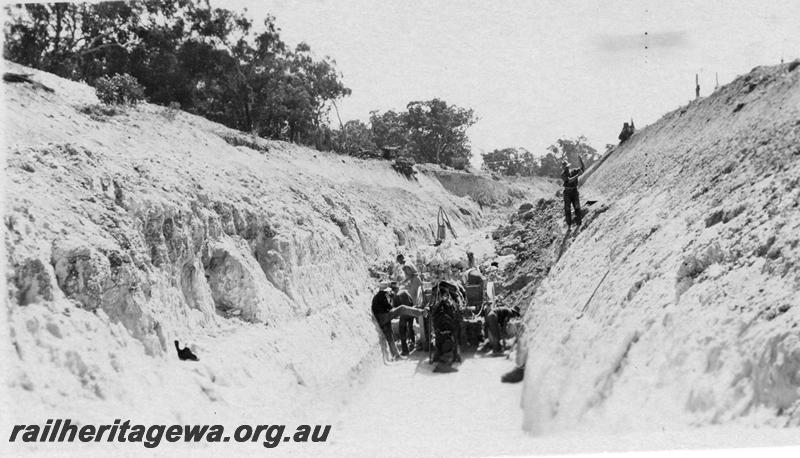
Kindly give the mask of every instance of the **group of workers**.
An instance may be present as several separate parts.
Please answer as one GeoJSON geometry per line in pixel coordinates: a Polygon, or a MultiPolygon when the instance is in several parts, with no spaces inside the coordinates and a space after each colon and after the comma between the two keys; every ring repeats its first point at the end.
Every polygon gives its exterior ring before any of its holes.
{"type": "MultiPolygon", "coordinates": [[[[431,321],[427,318],[431,304],[426,303],[426,297],[422,280],[418,271],[412,264],[406,263],[405,257],[401,254],[397,258],[391,269],[389,286],[378,290],[372,300],[372,312],[388,344],[392,359],[398,359],[409,354],[415,349],[428,351],[433,342],[429,342],[431,321]],[[398,331],[400,343],[400,351],[398,352],[391,321],[398,317],[398,331]],[[414,320],[418,321],[419,337],[414,331],[414,320]]],[[[483,321],[483,333],[485,337],[483,348],[492,349],[491,356],[505,355],[501,337],[503,329],[512,318],[521,316],[519,307],[489,306],[469,311],[479,313],[483,321]]],[[[458,278],[445,278],[450,282],[454,282],[460,285],[485,285],[486,281],[482,272],[475,266],[473,253],[467,253],[468,265],[458,278]]],[[[492,263],[487,272],[491,279],[496,279],[498,272],[497,263],[492,263]]]]}
{"type": "MultiPolygon", "coordinates": [[[[428,321],[423,319],[427,315],[427,311],[424,307],[424,295],[422,282],[414,265],[406,264],[403,254],[396,257],[397,263],[393,266],[389,287],[380,289],[372,299],[372,312],[382,332],[386,338],[393,358],[397,359],[401,355],[397,349],[391,323],[393,318],[399,318],[398,325],[402,351],[402,356],[410,353],[409,343],[415,348],[415,334],[413,324],[416,318],[421,324],[420,329],[424,329],[428,321]]],[[[420,347],[425,345],[426,333],[421,331],[420,347]]]]}
{"type": "MultiPolygon", "coordinates": [[[[422,279],[417,269],[400,254],[396,258],[389,273],[390,280],[387,287],[380,288],[372,299],[372,312],[387,342],[392,359],[399,359],[417,349],[428,351],[435,342],[430,342],[432,324],[428,316],[432,304],[427,302],[422,279]],[[397,317],[400,348],[398,352],[392,324],[397,317]],[[419,334],[415,333],[415,320],[418,324],[419,334]]],[[[476,266],[473,253],[469,252],[467,256],[467,266],[460,262],[447,271],[440,280],[458,284],[460,290],[464,291],[464,311],[478,317],[482,324],[483,349],[490,349],[492,356],[504,355],[503,330],[512,318],[521,316],[519,306],[509,307],[497,305],[493,293],[486,297],[485,286],[500,283],[498,263],[493,262],[485,274],[476,266]],[[481,285],[477,307],[471,308],[467,306],[470,287],[481,285]]],[[[578,179],[585,171],[584,162],[579,155],[579,168],[573,168],[565,159],[562,163],[563,196],[566,225],[570,226],[574,223],[580,228],[582,217],[578,189],[578,179]]],[[[521,347],[518,351],[518,359],[516,368],[501,378],[503,382],[515,383],[523,379],[524,371],[525,349],[521,347]]]]}
{"type": "MultiPolygon", "coordinates": [[[[420,275],[414,266],[406,263],[403,254],[397,256],[391,272],[391,282],[388,288],[380,289],[372,299],[372,311],[386,339],[393,359],[397,359],[410,353],[414,348],[428,350],[434,343],[428,341],[431,335],[430,320],[426,318],[431,304],[426,303],[424,288],[420,275]],[[392,318],[399,318],[398,327],[402,351],[398,353],[392,328],[392,318]],[[419,340],[415,339],[414,320],[418,320],[420,332],[419,340]]],[[[501,337],[502,331],[511,319],[520,316],[519,306],[509,307],[497,306],[492,299],[489,307],[479,307],[479,315],[483,320],[484,348],[490,348],[493,355],[504,355],[504,347],[501,337]]],[[[585,171],[584,161],[578,156],[579,167],[573,168],[566,159],[562,161],[562,174],[565,221],[569,228],[574,222],[579,229],[583,220],[578,190],[579,178],[585,171]]],[[[445,280],[465,285],[468,287],[478,284],[485,284],[484,274],[475,266],[473,253],[467,253],[468,265],[459,280],[452,270],[445,280]]],[[[517,362],[516,367],[501,378],[502,382],[513,383],[521,381],[524,375],[527,352],[523,342],[518,340],[517,362]]],[[[632,119],[630,123],[625,123],[619,137],[621,144],[629,139],[636,131],[632,119]]],[[[488,271],[489,281],[497,280],[498,266],[494,261],[488,271]]]]}
{"type": "MultiPolygon", "coordinates": [[[[388,344],[392,359],[398,359],[416,349],[430,350],[431,323],[427,317],[431,304],[427,304],[422,279],[417,269],[411,264],[406,263],[405,257],[400,253],[391,269],[389,286],[378,290],[372,301],[372,312],[388,344]],[[398,318],[398,328],[401,350],[397,349],[392,324],[393,318],[398,318]],[[414,328],[415,319],[420,330],[418,340],[414,328]]],[[[477,312],[483,320],[484,348],[491,349],[491,356],[504,355],[502,331],[511,319],[520,316],[519,307],[496,306],[492,300],[489,307],[483,307],[483,297],[479,297],[481,304],[477,312]]],[[[562,171],[564,207],[566,224],[570,227],[574,223],[579,227],[583,223],[578,188],[578,179],[585,171],[584,162],[579,155],[579,167],[574,169],[568,161],[562,161],[562,171]],[[573,208],[575,213],[574,219],[572,213],[573,208]]],[[[476,285],[486,285],[486,280],[479,268],[475,266],[474,255],[470,251],[467,255],[467,269],[461,269],[457,266],[449,271],[446,280],[470,287],[476,285]],[[456,274],[458,270],[462,270],[461,275],[456,274]]],[[[517,367],[501,378],[503,382],[515,383],[521,381],[524,374],[524,348],[519,348],[517,367]]],[[[487,272],[491,284],[498,279],[498,264],[493,262],[487,272]]]]}
{"type": "MultiPolygon", "coordinates": [[[[400,254],[391,268],[389,286],[378,290],[372,300],[372,312],[387,342],[393,360],[409,355],[414,349],[430,350],[431,322],[427,318],[431,304],[427,303],[422,279],[417,269],[400,254]],[[391,321],[398,317],[398,331],[401,348],[398,352],[391,321]],[[418,340],[414,328],[415,319],[418,323],[419,335],[418,340]]],[[[482,305],[484,297],[479,297],[481,307],[471,312],[479,314],[483,322],[484,348],[491,349],[491,356],[504,355],[504,345],[501,337],[502,331],[511,319],[520,316],[519,306],[510,307],[498,306],[492,300],[487,308],[482,305]]],[[[582,217],[578,188],[578,179],[585,171],[584,162],[579,155],[579,168],[573,168],[567,160],[562,161],[562,171],[564,207],[566,224],[570,226],[574,223],[580,228],[582,217]],[[573,208],[575,213],[574,219],[572,213],[573,208]]],[[[450,270],[444,279],[466,286],[465,291],[471,286],[486,285],[485,276],[475,264],[473,253],[468,252],[466,269],[455,267],[456,271],[450,270]],[[461,270],[461,275],[457,274],[456,270],[461,270]]],[[[524,349],[519,348],[516,368],[501,378],[503,382],[515,383],[521,380],[524,374],[524,349]]],[[[497,263],[493,262],[487,272],[490,284],[498,280],[499,269],[497,263]]],[[[482,296],[484,289],[480,288],[482,296]]]]}

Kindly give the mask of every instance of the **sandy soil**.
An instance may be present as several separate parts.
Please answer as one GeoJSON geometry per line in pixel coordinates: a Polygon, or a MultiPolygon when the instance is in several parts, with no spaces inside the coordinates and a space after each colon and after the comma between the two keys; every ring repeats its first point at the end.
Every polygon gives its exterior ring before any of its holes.
{"type": "Polygon", "coordinates": [[[8,117],[5,132],[5,286],[4,390],[21,409],[9,409],[17,422],[36,423],[58,415],[84,422],[107,422],[121,416],[143,422],[178,422],[235,424],[275,420],[325,423],[381,360],[380,335],[368,308],[377,283],[368,268],[392,260],[401,251],[420,266],[429,261],[448,263],[464,258],[468,246],[481,259],[495,250],[485,228],[503,211],[501,204],[519,201],[527,195],[553,191],[548,183],[501,183],[483,175],[435,169],[451,178],[446,184],[424,169],[413,181],[394,172],[387,161],[365,161],[252,137],[192,115],[146,104],[110,111],[98,105],[91,87],[6,62],[6,70],[33,74],[35,79],[55,90],[51,94],[24,84],[2,84],[8,117]],[[458,237],[433,248],[431,229],[440,206],[447,211],[458,237]],[[201,359],[196,363],[177,361],[173,340],[190,346],[201,359]],[[491,195],[479,204],[474,189],[491,182],[491,195]]]}
{"type": "Polygon", "coordinates": [[[701,428],[678,427],[662,431],[619,431],[613,434],[598,433],[587,430],[532,436],[522,430],[522,412],[519,403],[522,384],[500,384],[499,376],[514,367],[513,354],[510,359],[468,355],[455,373],[433,373],[426,354],[413,354],[406,360],[388,364],[373,372],[361,391],[343,406],[342,412],[334,424],[335,433],[324,452],[342,456],[492,456],[665,450],[672,449],[695,449],[797,445],[796,429],[779,430],[738,426],[721,426],[701,428]]]}
{"type": "Polygon", "coordinates": [[[523,396],[526,429],[536,434],[591,429],[608,433],[629,430],[647,431],[719,424],[797,426],[800,421],[800,342],[796,331],[800,321],[800,274],[797,263],[800,228],[800,120],[800,74],[794,65],[757,68],[707,97],[682,107],[635,134],[592,175],[581,190],[583,199],[598,199],[597,213],[574,238],[533,297],[526,319],[530,352],[523,396]]]}
{"type": "Polygon", "coordinates": [[[331,443],[333,453],[379,456],[421,455],[426,456],[450,456],[466,452],[475,455],[502,453],[504,443],[511,445],[514,450],[525,450],[519,443],[529,441],[521,428],[522,413],[519,407],[521,384],[500,384],[499,376],[513,366],[512,362],[504,358],[475,357],[468,355],[455,373],[434,373],[425,353],[412,353],[409,359],[387,364],[374,372],[366,382],[364,387],[345,407],[335,426],[336,437],[331,443]],[[367,440],[372,436],[380,440],[367,440]]]}
{"type": "MultiPolygon", "coordinates": [[[[585,227],[563,246],[538,289],[520,289],[520,298],[533,296],[526,313],[527,375],[522,385],[503,385],[498,378],[513,365],[506,359],[468,358],[455,373],[435,374],[416,358],[387,365],[381,363],[380,336],[367,306],[376,284],[368,269],[404,251],[416,263],[452,262],[471,248],[481,262],[497,250],[490,232],[504,206],[553,196],[552,183],[486,184],[488,177],[427,169],[414,181],[404,179],[383,162],[364,161],[253,138],[193,116],[146,105],[112,114],[102,114],[89,87],[5,63],[11,70],[31,72],[56,92],[49,95],[24,86],[4,86],[10,114],[7,125],[5,223],[6,285],[5,388],[17,407],[4,421],[42,422],[43,418],[66,415],[87,423],[132,416],[139,422],[222,423],[307,422],[335,424],[330,444],[302,450],[278,449],[277,454],[407,455],[450,456],[800,443],[794,427],[800,424],[800,369],[798,248],[800,191],[800,70],[762,67],[639,132],[588,179],[581,196],[599,201],[585,227]],[[459,238],[431,248],[430,226],[440,205],[449,211],[459,238]],[[202,360],[183,364],[174,358],[173,337],[189,343],[202,360]]],[[[552,252],[550,245],[525,246],[525,224],[518,224],[508,242],[513,254],[552,252]]],[[[520,262],[517,269],[541,270],[539,264],[520,262]]],[[[201,446],[197,452],[215,454],[221,449],[201,446]]],[[[543,241],[549,231],[531,231],[543,241]]]]}

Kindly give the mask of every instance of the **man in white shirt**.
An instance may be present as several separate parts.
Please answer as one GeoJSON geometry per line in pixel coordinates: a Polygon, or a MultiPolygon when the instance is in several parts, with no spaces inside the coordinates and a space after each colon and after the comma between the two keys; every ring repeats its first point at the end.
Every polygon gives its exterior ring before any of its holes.
{"type": "Polygon", "coordinates": [[[403,254],[398,254],[396,258],[396,262],[393,266],[391,274],[391,281],[395,281],[399,283],[403,283],[406,279],[406,277],[403,269],[405,265],[405,259],[403,254]]]}
{"type": "MultiPolygon", "coordinates": [[[[405,264],[403,269],[406,280],[400,287],[406,291],[407,291],[413,302],[413,307],[422,309],[424,306],[424,298],[423,285],[420,277],[415,267],[410,264],[405,264]]],[[[427,341],[426,324],[424,319],[420,317],[417,317],[420,331],[420,337],[419,341],[420,347],[425,348],[427,341]]]]}

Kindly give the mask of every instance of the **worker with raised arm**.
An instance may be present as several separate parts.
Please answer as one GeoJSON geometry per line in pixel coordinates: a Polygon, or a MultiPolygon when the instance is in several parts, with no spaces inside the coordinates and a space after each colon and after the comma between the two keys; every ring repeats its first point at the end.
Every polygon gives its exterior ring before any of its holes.
{"type": "Polygon", "coordinates": [[[566,159],[562,161],[562,171],[561,176],[564,188],[563,192],[565,217],[567,226],[571,226],[573,218],[571,212],[571,206],[575,211],[575,221],[576,225],[580,226],[582,217],[581,212],[578,189],[578,178],[585,172],[585,167],[581,157],[579,156],[580,167],[576,169],[572,169],[566,159]]]}

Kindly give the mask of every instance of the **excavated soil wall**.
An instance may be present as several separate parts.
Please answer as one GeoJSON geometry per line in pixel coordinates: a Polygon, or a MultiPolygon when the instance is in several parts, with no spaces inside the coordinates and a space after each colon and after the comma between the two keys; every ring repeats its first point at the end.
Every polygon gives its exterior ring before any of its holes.
{"type": "Polygon", "coordinates": [[[580,189],[583,199],[597,199],[602,212],[577,234],[532,298],[525,319],[528,350],[523,399],[526,430],[538,434],[559,431],[595,430],[611,432],[670,429],[724,423],[782,426],[800,423],[800,339],[797,332],[800,321],[800,271],[797,263],[800,253],[800,73],[797,63],[756,69],[706,97],[670,113],[617,148],[580,189]]]}
{"type": "Polygon", "coordinates": [[[393,171],[388,162],[364,161],[252,137],[185,113],[146,104],[124,109],[99,106],[91,88],[6,62],[7,70],[27,73],[54,90],[53,94],[25,84],[4,84],[7,109],[5,227],[7,315],[10,333],[7,384],[14,401],[29,408],[14,411],[19,420],[40,423],[43,418],[68,417],[84,422],[107,421],[124,414],[140,421],[242,422],[265,415],[303,415],[312,406],[320,419],[346,398],[348,390],[380,359],[380,339],[368,305],[376,284],[368,268],[402,252],[412,255],[432,242],[431,226],[440,207],[446,210],[456,231],[465,234],[484,223],[487,214],[472,199],[451,194],[436,177],[423,172],[411,181],[393,171]],[[173,342],[192,347],[199,362],[178,361],[173,342]]]}

